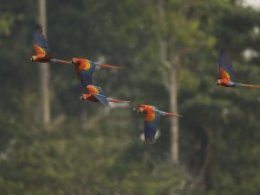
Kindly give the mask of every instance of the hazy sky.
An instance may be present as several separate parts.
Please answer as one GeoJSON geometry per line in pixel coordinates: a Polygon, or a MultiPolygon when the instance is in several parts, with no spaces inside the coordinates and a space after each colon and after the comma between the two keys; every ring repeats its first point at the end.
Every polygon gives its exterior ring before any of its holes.
{"type": "Polygon", "coordinates": [[[244,1],[251,5],[260,7],[260,0],[246,0],[244,1]]]}

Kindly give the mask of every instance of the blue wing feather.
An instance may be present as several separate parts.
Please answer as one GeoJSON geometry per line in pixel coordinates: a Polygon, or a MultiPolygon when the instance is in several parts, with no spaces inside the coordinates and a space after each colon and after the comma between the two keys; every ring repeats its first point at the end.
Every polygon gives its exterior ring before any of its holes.
{"type": "Polygon", "coordinates": [[[34,41],[33,39],[34,44],[37,44],[38,45],[45,50],[46,53],[49,53],[50,51],[48,44],[48,43],[42,32],[42,28],[41,25],[37,25],[36,28],[34,35],[34,41]]]}
{"type": "Polygon", "coordinates": [[[83,87],[88,85],[92,85],[93,83],[93,81],[92,76],[96,68],[96,65],[94,63],[90,62],[90,68],[87,70],[81,70],[80,73],[80,77],[81,83],[83,87]]]}
{"type": "Polygon", "coordinates": [[[154,140],[155,135],[156,133],[157,127],[148,122],[145,122],[144,125],[144,132],[145,140],[150,140],[150,141],[154,140]]]}
{"type": "Polygon", "coordinates": [[[235,75],[231,65],[231,62],[226,51],[222,49],[220,52],[219,61],[219,67],[220,69],[224,69],[230,76],[232,78],[229,78],[233,81],[235,81],[235,75]]]}
{"type": "Polygon", "coordinates": [[[93,94],[94,97],[99,100],[100,103],[104,106],[108,106],[108,101],[106,96],[99,94],[93,94]]]}
{"type": "Polygon", "coordinates": [[[104,106],[108,106],[108,102],[107,98],[104,93],[101,87],[95,86],[98,90],[99,92],[95,94],[92,95],[104,106]]]}
{"type": "Polygon", "coordinates": [[[155,113],[155,118],[151,121],[149,122],[145,121],[144,126],[144,130],[145,140],[147,140],[153,142],[154,140],[154,139],[158,125],[160,118],[160,114],[156,112],[155,113]]]}

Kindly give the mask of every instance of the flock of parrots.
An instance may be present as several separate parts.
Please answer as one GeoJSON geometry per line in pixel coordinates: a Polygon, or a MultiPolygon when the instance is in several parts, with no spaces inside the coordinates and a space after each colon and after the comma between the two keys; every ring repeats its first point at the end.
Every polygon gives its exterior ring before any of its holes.
{"type": "MultiPolygon", "coordinates": [[[[37,24],[35,29],[33,42],[33,46],[36,54],[31,57],[31,62],[36,62],[45,63],[52,62],[64,64],[74,64],[77,76],[80,81],[83,88],[83,92],[80,96],[81,101],[82,100],[101,103],[104,106],[109,106],[109,102],[120,103],[130,103],[130,101],[116,99],[108,97],[103,93],[102,88],[97,86],[93,84],[92,77],[93,73],[95,72],[96,68],[103,68],[120,69],[121,67],[112,65],[95,62],[87,59],[78,58],[74,58],[70,61],[56,59],[50,51],[47,41],[43,34],[42,25],[37,24]]],[[[142,104],[137,107],[132,109],[138,112],[145,113],[144,124],[144,136],[146,144],[151,144],[155,142],[155,136],[159,120],[161,116],[181,117],[182,116],[176,113],[165,112],[160,110],[156,107],[152,105],[148,105],[142,104]]],[[[225,50],[221,50],[219,58],[219,78],[215,84],[220,85],[226,87],[241,87],[260,88],[260,86],[248,84],[244,84],[235,82],[234,73],[231,66],[231,63],[225,50]]]]}

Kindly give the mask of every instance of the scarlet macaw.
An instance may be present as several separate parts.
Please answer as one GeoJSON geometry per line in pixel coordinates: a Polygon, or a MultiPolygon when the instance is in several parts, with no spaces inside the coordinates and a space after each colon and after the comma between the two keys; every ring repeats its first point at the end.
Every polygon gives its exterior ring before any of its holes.
{"type": "Polygon", "coordinates": [[[46,39],[43,34],[42,26],[38,24],[37,23],[35,30],[33,42],[33,46],[36,53],[36,54],[31,57],[31,61],[34,62],[48,63],[49,62],[55,62],[63,64],[68,64],[72,63],[70,61],[62,60],[57,59],[53,58],[53,54],[50,51],[47,40],[46,39]]]}
{"type": "Polygon", "coordinates": [[[116,66],[112,65],[99,63],[91,61],[87,59],[79,58],[72,58],[72,64],[74,64],[77,75],[78,78],[80,79],[83,86],[91,85],[93,83],[92,80],[92,76],[93,74],[96,69],[96,67],[105,68],[120,69],[121,67],[116,66]]]}
{"type": "Polygon", "coordinates": [[[145,141],[147,144],[151,144],[155,143],[155,139],[154,139],[159,121],[161,116],[168,116],[177,117],[181,117],[181,115],[173,113],[161,111],[157,107],[150,105],[139,105],[137,109],[137,112],[145,113],[144,126],[144,133],[145,141]]]}
{"type": "Polygon", "coordinates": [[[76,73],[78,78],[80,81],[83,88],[85,92],[80,96],[81,100],[85,100],[95,102],[99,102],[104,106],[108,106],[109,102],[120,103],[128,103],[131,101],[113,99],[106,96],[104,94],[101,88],[97,86],[93,85],[92,76],[97,66],[103,67],[106,68],[118,68],[120,67],[104,64],[100,64],[93,62],[90,61],[86,59],[78,58],[72,58],[72,62],[75,66],[76,73]]]}
{"type": "Polygon", "coordinates": [[[228,57],[227,53],[223,50],[220,51],[219,62],[219,78],[216,83],[218,85],[220,85],[226,87],[239,87],[256,88],[260,88],[260,86],[249,84],[244,84],[235,82],[235,77],[234,72],[231,66],[231,62],[229,58],[228,57]]]}
{"type": "Polygon", "coordinates": [[[109,102],[120,103],[128,103],[131,101],[121,100],[120,100],[112,98],[105,96],[101,88],[97,86],[93,85],[88,85],[83,89],[85,89],[85,93],[81,94],[80,98],[82,99],[80,100],[85,100],[95,102],[99,102],[104,106],[108,106],[109,104],[109,102]]]}

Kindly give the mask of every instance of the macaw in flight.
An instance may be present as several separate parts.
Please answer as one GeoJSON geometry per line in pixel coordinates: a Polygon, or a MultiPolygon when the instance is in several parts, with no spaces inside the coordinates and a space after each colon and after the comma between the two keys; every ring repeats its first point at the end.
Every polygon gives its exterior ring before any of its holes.
{"type": "Polygon", "coordinates": [[[227,53],[223,50],[220,51],[219,62],[219,78],[216,83],[218,85],[220,85],[226,87],[239,87],[256,88],[260,88],[260,86],[256,85],[248,84],[244,84],[235,82],[235,76],[234,72],[232,68],[230,59],[228,57],[227,53]]]}
{"type": "Polygon", "coordinates": [[[85,100],[93,102],[98,102],[102,104],[102,105],[106,107],[109,106],[109,102],[118,103],[130,103],[130,101],[125,100],[121,100],[108,97],[105,95],[104,94],[101,88],[97,86],[93,85],[88,85],[84,87],[85,93],[81,94],[80,97],[81,100],[85,100]]]}
{"type": "Polygon", "coordinates": [[[99,102],[104,106],[108,106],[109,102],[120,103],[129,103],[130,101],[116,99],[105,96],[101,88],[97,86],[93,85],[92,76],[97,66],[99,66],[105,68],[119,68],[119,67],[111,65],[103,64],[98,64],[94,62],[92,62],[86,59],[78,58],[72,58],[72,62],[75,66],[76,73],[78,78],[79,79],[84,90],[84,93],[80,95],[80,99],[95,102],[99,102]]]}
{"type": "Polygon", "coordinates": [[[141,104],[143,105],[139,105],[137,109],[134,109],[138,112],[145,113],[144,126],[144,133],[145,141],[147,144],[151,144],[155,143],[155,136],[157,129],[158,124],[161,116],[180,117],[182,116],[180,115],[175,113],[165,112],[160,110],[156,107],[151,105],[147,105],[141,104]]]}
{"type": "Polygon", "coordinates": [[[55,62],[63,64],[71,64],[71,62],[69,61],[57,59],[54,58],[52,53],[50,51],[47,40],[46,39],[43,34],[42,26],[39,24],[37,24],[35,28],[35,30],[33,42],[33,46],[36,54],[31,57],[31,61],[34,62],[48,63],[49,62],[55,62]]]}
{"type": "Polygon", "coordinates": [[[87,59],[81,58],[72,58],[72,64],[74,64],[76,72],[78,79],[80,79],[83,86],[86,86],[90,84],[93,84],[92,77],[92,76],[97,67],[104,68],[119,69],[122,67],[112,65],[99,63],[91,61],[87,59]]]}

